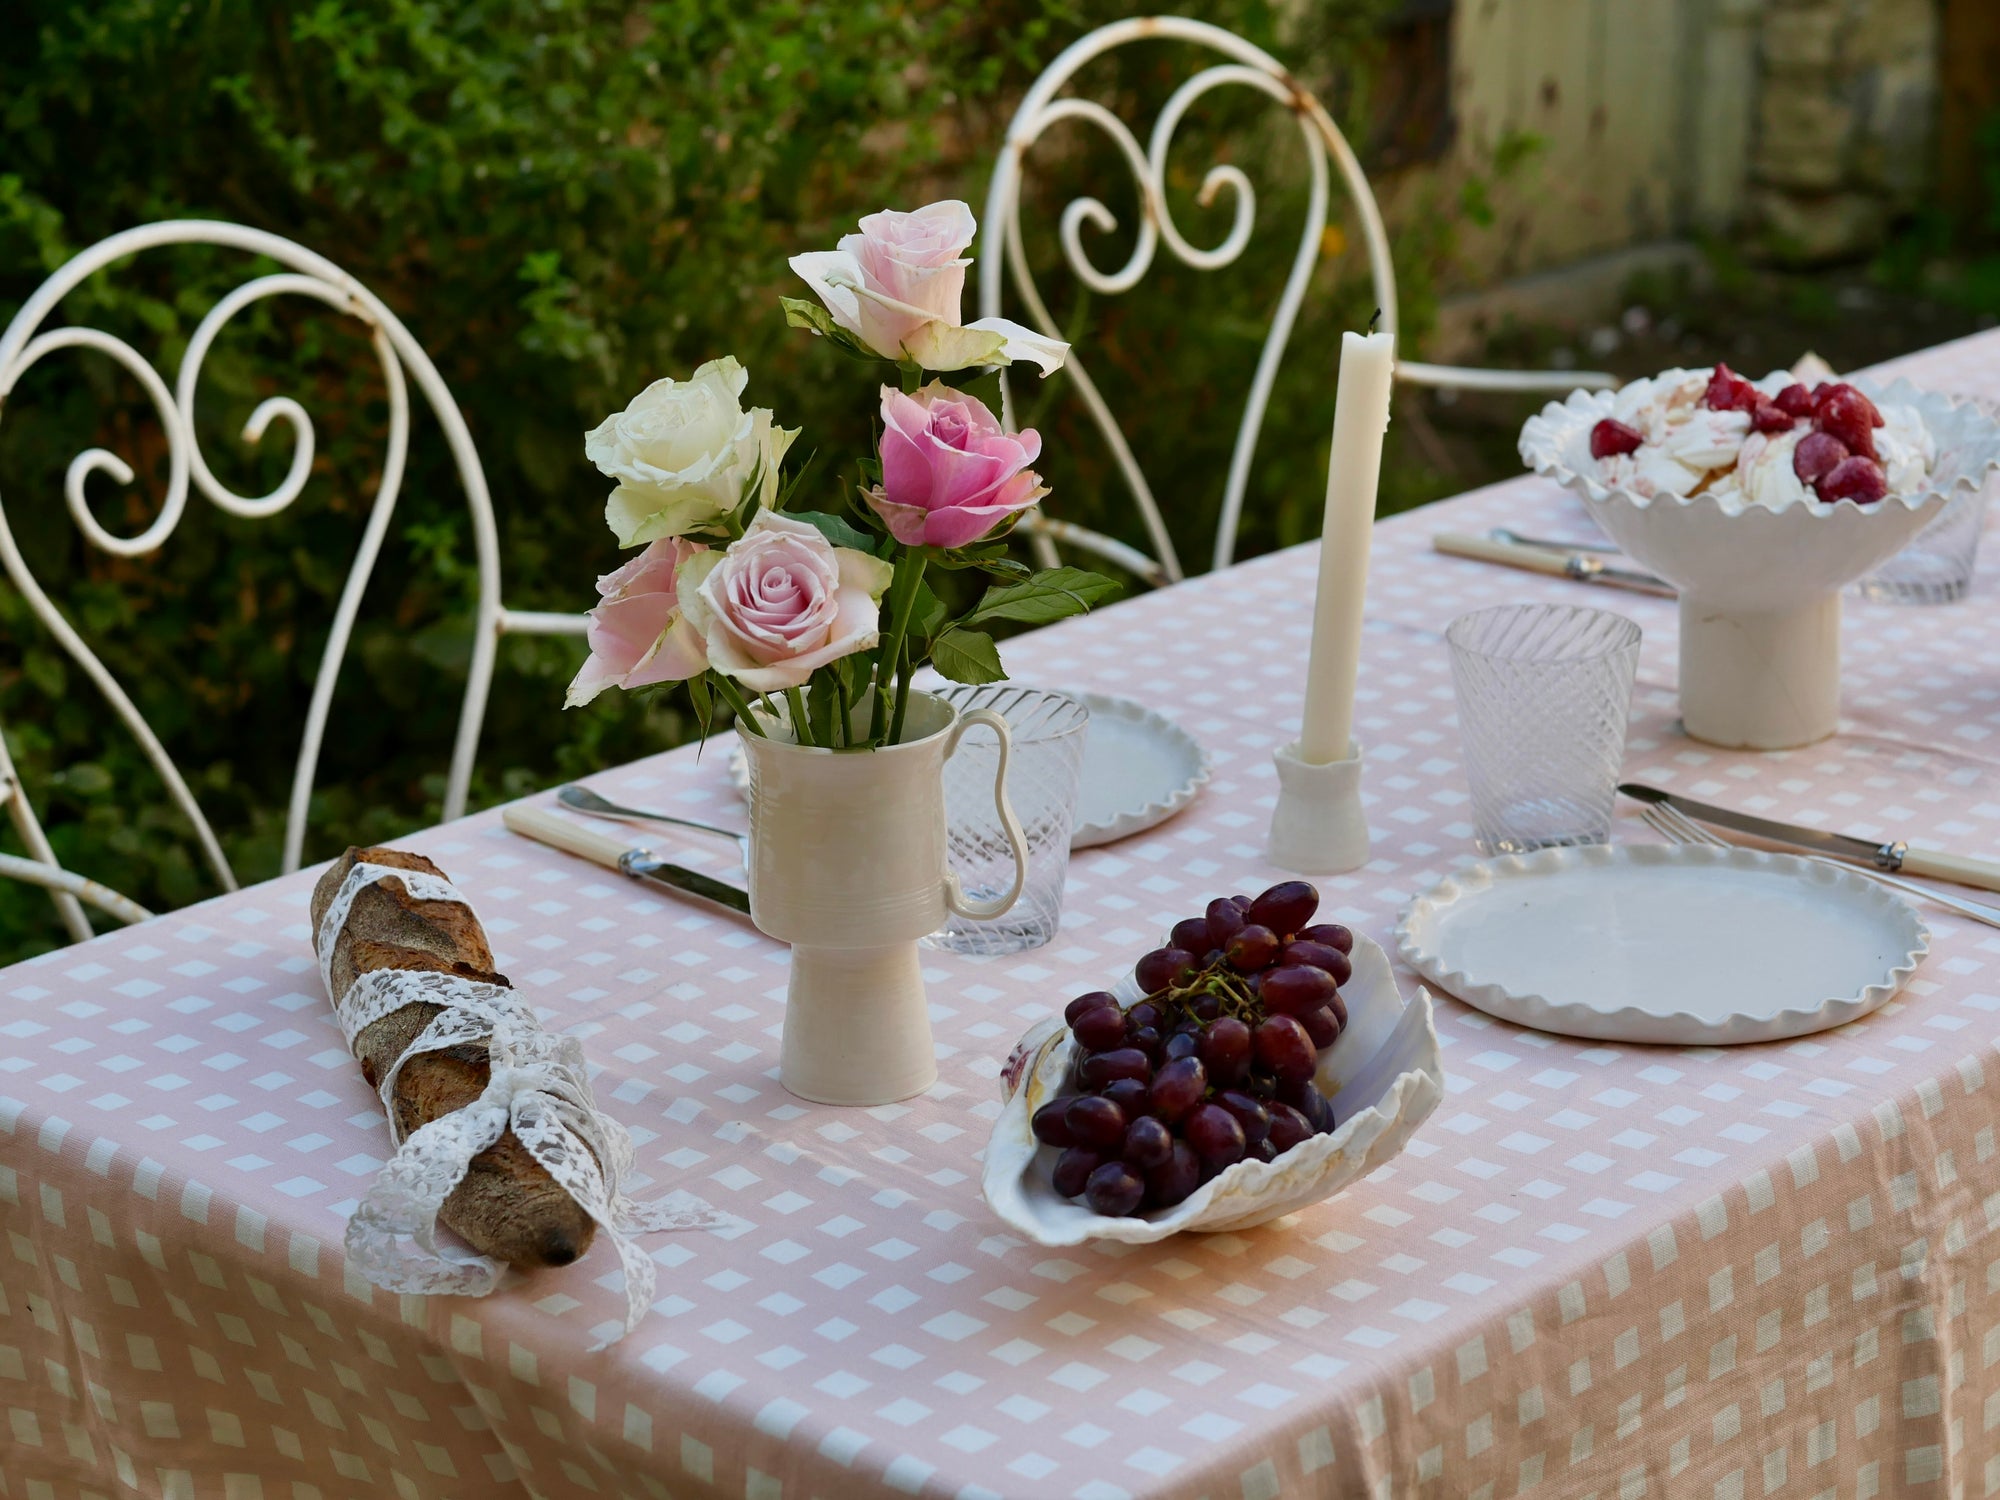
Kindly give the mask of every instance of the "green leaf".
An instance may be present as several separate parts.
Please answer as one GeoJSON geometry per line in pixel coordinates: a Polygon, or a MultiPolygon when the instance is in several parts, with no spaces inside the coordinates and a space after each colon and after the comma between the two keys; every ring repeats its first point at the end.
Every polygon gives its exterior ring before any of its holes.
{"type": "Polygon", "coordinates": [[[713,716],[713,699],[704,674],[698,674],[686,680],[686,686],[699,729],[699,741],[704,745],[711,731],[713,716]]]}
{"type": "Polygon", "coordinates": [[[814,526],[833,546],[850,548],[876,556],[878,549],[878,538],[858,529],[840,517],[820,512],[795,512],[789,518],[814,526]]]}
{"type": "Polygon", "coordinates": [[[806,299],[790,297],[779,297],[788,326],[807,329],[823,336],[837,339],[847,333],[834,322],[829,311],[820,303],[806,299]]]}
{"type": "Polygon", "coordinates": [[[908,629],[910,637],[927,643],[944,627],[948,613],[945,604],[927,584],[921,584],[913,604],[908,629]]]}
{"type": "Polygon", "coordinates": [[[990,636],[981,632],[954,627],[939,637],[931,647],[931,665],[943,676],[953,681],[974,685],[1006,680],[996,645],[990,636]]]}
{"type": "Polygon", "coordinates": [[[968,625],[1003,619],[1033,625],[1045,624],[1083,612],[1121,592],[1121,585],[1109,578],[1079,568],[1063,567],[1036,572],[1023,582],[990,588],[978,606],[960,622],[968,625]]]}

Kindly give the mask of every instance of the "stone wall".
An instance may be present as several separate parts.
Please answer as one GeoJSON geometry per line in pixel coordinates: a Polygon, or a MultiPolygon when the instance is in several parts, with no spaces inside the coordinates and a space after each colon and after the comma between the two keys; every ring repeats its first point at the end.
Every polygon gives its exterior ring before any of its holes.
{"type": "Polygon", "coordinates": [[[1941,0],[1771,0],[1761,16],[1756,127],[1750,165],[1748,224],[1769,253],[1799,262],[1826,261],[1864,253],[1878,243],[1891,219],[1920,205],[1931,187],[1938,106],[1941,0]]]}

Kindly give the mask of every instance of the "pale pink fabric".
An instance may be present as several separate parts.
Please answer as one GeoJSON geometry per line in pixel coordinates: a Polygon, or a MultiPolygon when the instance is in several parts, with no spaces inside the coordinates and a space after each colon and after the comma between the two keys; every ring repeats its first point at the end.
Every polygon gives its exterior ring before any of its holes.
{"type": "MultiPolygon", "coordinates": [[[[1274,787],[1268,752],[1294,732],[1313,555],[1302,549],[1125,604],[1010,646],[1018,676],[1135,694],[1178,716],[1216,755],[1216,782],[1192,810],[1152,834],[1077,858],[1063,938],[1049,949],[998,960],[927,956],[944,1081],[926,1098],[871,1112],[805,1106],[774,1081],[785,957],[766,939],[504,834],[491,814],[412,838],[479,904],[505,969],[555,1025],[583,1039],[603,1105],[631,1125],[645,1169],[742,1215],[736,1232],[658,1237],[660,1301],[635,1334],[601,1355],[584,1352],[619,1314],[614,1262],[601,1252],[478,1301],[399,1301],[343,1274],[343,1217],[387,1147],[380,1109],[341,1046],[309,956],[303,873],[0,974],[0,1495],[256,1497],[687,1495],[992,1497],[1752,1496],[1985,1494],[1999,1475],[2000,935],[1926,908],[1935,947],[1903,998],[1866,1022],[1797,1043],[1708,1051],[1599,1046],[1523,1031],[1441,1001],[1449,1097],[1394,1167],[1279,1225],[1137,1249],[1043,1252],[1001,1232],[976,1190],[997,1065],[1022,1027],[1118,967],[1208,894],[1272,879],[1259,854],[1274,787]]],[[[1403,901],[1471,849],[1442,627],[1457,610],[1520,598],[1579,600],[1626,611],[1646,627],[1632,772],[1774,814],[2000,856],[2000,555],[1966,608],[1848,607],[1847,733],[1814,749],[1763,758],[1697,747],[1673,729],[1673,606],[1432,556],[1429,533],[1497,524],[1582,534],[1576,503],[1527,479],[1380,527],[1358,717],[1377,852],[1369,868],[1326,884],[1331,911],[1384,940],[1403,901]]],[[[601,778],[605,791],[711,815],[735,810],[720,749],[662,757],[601,778]]],[[[2000,394],[2000,334],[1910,363],[1929,384],[2000,394]]]]}

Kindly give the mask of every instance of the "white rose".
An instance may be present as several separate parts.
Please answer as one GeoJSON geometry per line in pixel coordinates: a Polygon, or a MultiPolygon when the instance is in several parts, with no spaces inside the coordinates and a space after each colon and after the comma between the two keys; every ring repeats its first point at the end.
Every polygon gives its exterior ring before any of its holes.
{"type": "Polygon", "coordinates": [[[606,519],[622,547],[680,535],[712,522],[736,508],[752,475],[760,472],[759,499],[767,507],[776,499],[780,461],[798,433],[775,426],[769,409],[742,410],[740,402],[749,374],[732,356],[704,363],[687,381],[658,380],[585,436],[585,454],[605,475],[620,482],[607,503],[606,519]]]}

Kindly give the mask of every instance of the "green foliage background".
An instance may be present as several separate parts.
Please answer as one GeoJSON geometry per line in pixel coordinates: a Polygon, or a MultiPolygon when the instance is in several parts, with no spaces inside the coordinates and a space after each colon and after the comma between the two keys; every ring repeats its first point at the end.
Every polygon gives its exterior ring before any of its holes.
{"type": "MultiPolygon", "coordinates": [[[[871,390],[832,350],[783,326],[787,255],[831,244],[863,211],[958,195],[980,206],[993,152],[1025,82],[1073,36],[1137,7],[1096,0],[472,0],[468,3],[15,0],[19,26],[0,53],[0,322],[68,255],[119,228],[171,217],[218,217],[277,231],[331,258],[385,299],[431,354],[467,416],[495,498],[509,606],[579,610],[617,556],[580,433],[650,380],[730,351],[752,370],[749,395],[830,455],[868,443],[871,390]]],[[[243,880],[276,873],[283,804],[318,653],[381,466],[386,412],[381,373],[357,324],[294,297],[264,302],[232,323],[207,362],[198,411],[203,452],[238,494],[265,493],[290,461],[282,423],[252,450],[239,431],[258,400],[290,393],[313,415],[319,446],[307,494],[276,521],[237,521],[192,494],[186,518],[159,554],[126,562],[85,550],[58,496],[71,457],[99,445],[133,463],[134,486],[91,481],[94,510],[114,532],[143,530],[166,488],[165,442],[137,383],[101,355],[62,351],[35,367],[8,398],[0,428],[0,491],[28,562],[133,694],[191,778],[243,880]]],[[[1301,222],[1305,159],[1289,115],[1239,89],[1206,100],[1179,136],[1171,188],[1178,221],[1197,245],[1221,240],[1231,204],[1196,205],[1202,176],[1216,160],[1240,161],[1259,185],[1259,235],[1237,268],[1203,276],[1162,258],[1140,291],[1093,305],[1057,267],[1060,207],[1088,184],[1122,219],[1094,254],[1108,268],[1127,255],[1137,196],[1106,142],[1075,129],[1051,138],[1035,158],[1028,240],[1046,289],[1143,453],[1190,567],[1205,561],[1241,403],[1301,222]]],[[[341,680],[307,847],[308,860],[435,820],[468,650],[473,577],[465,501],[434,422],[420,412],[404,493],[341,680]]],[[[0,722],[64,862],[161,908],[215,893],[191,836],[132,742],[10,589],[0,583],[0,722]]],[[[672,696],[558,711],[579,643],[506,639],[475,781],[475,806],[683,741],[692,727],[672,696]]],[[[1366,278],[1331,235],[1261,446],[1241,550],[1247,556],[1316,531],[1338,330],[1367,319],[1366,278]]],[[[153,250],[73,292],[60,317],[125,335],[170,378],[201,315],[256,267],[239,253],[153,250]]],[[[1289,7],[1261,0],[1214,0],[1182,7],[1267,45],[1355,121],[1386,0],[1289,7]]],[[[1103,447],[1058,376],[1024,403],[1044,433],[1055,512],[1140,539],[1103,447]]],[[[1095,66],[1091,88],[1144,126],[1193,59],[1150,42],[1095,66]]],[[[1406,328],[1421,330],[1433,269],[1450,255],[1449,213],[1403,226],[1397,241],[1406,328]]],[[[61,940],[42,894],[0,881],[0,961],[61,940]]]]}

